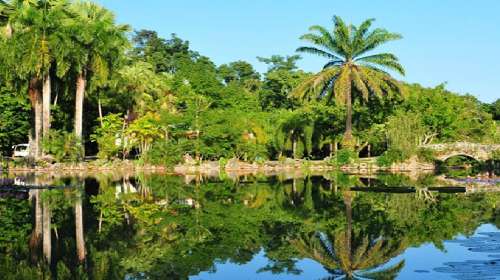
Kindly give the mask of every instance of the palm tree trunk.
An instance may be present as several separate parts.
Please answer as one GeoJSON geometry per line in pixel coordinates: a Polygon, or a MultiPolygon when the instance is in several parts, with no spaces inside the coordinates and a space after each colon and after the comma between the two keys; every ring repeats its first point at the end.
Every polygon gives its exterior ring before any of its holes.
{"type": "Polygon", "coordinates": [[[42,223],[43,231],[43,253],[48,264],[50,265],[51,261],[51,249],[52,251],[51,242],[51,212],[50,207],[48,202],[44,202],[43,205],[43,219],[42,223]]]}
{"type": "Polygon", "coordinates": [[[344,136],[344,142],[343,144],[348,147],[352,147],[352,102],[351,93],[349,89],[346,95],[346,130],[344,136]]]}
{"type": "Polygon", "coordinates": [[[43,138],[48,137],[51,124],[50,114],[51,100],[51,84],[50,75],[51,74],[47,73],[44,78],[43,85],[43,126],[42,124],[43,138]]]}
{"type": "Polygon", "coordinates": [[[32,131],[31,136],[32,141],[30,144],[30,152],[32,157],[36,159],[40,158],[41,154],[41,144],[42,122],[42,113],[43,109],[42,102],[43,97],[40,88],[40,80],[37,78],[32,78],[29,83],[29,90],[28,88],[32,109],[32,116],[34,123],[34,127],[32,131]]]}
{"type": "Polygon", "coordinates": [[[77,138],[82,139],[83,133],[83,107],[84,99],[86,84],[86,79],[84,71],[83,71],[77,76],[76,87],[75,109],[74,130],[75,134],[77,138]]]}
{"type": "Polygon", "coordinates": [[[75,202],[75,207],[74,205],[75,213],[75,225],[76,239],[77,259],[79,263],[83,263],[84,262],[86,257],[85,244],[84,236],[83,217],[82,203],[81,194],[79,194],[75,202]]]}
{"type": "Polygon", "coordinates": [[[352,262],[352,252],[351,248],[352,236],[352,194],[348,193],[344,195],[344,202],[346,214],[346,220],[347,224],[346,231],[346,249],[349,255],[350,261],[351,264],[352,262]]]}
{"type": "Polygon", "coordinates": [[[34,207],[34,218],[35,218],[33,231],[30,240],[29,244],[32,257],[32,260],[35,261],[39,247],[42,236],[42,211],[40,201],[40,190],[32,190],[32,196],[34,207]]]}

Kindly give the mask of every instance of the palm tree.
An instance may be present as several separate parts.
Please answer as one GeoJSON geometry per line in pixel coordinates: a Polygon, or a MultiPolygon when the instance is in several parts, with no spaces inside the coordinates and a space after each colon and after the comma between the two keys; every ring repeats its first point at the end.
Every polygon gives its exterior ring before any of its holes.
{"type": "Polygon", "coordinates": [[[110,72],[118,63],[123,51],[128,45],[128,41],[125,34],[130,28],[125,25],[117,25],[113,14],[109,11],[93,3],[87,2],[79,2],[72,5],[72,12],[76,15],[76,19],[72,28],[76,45],[74,49],[73,63],[72,64],[77,75],[76,80],[75,113],[74,128],[75,135],[82,140],[83,126],[83,106],[85,93],[87,89],[87,85],[90,79],[94,88],[102,86],[107,82],[110,72]]]}
{"type": "Polygon", "coordinates": [[[356,238],[353,233],[352,226],[352,203],[353,199],[351,191],[348,191],[343,193],[347,226],[343,231],[333,232],[318,232],[310,234],[303,234],[297,238],[291,241],[297,250],[304,256],[319,262],[333,276],[331,279],[341,276],[346,279],[395,279],[399,272],[404,266],[404,260],[392,266],[379,270],[373,270],[385,264],[390,260],[404,251],[406,243],[402,241],[395,243],[382,237],[377,238],[373,240],[367,237],[361,238],[356,238]]]}
{"type": "Polygon", "coordinates": [[[288,111],[283,111],[283,118],[279,120],[278,126],[273,143],[275,147],[281,156],[284,151],[291,150],[293,158],[299,158],[299,149],[305,153],[302,154],[308,155],[312,152],[312,148],[314,129],[314,119],[310,112],[306,110],[299,110],[290,112],[288,111]]]}
{"type": "Polygon", "coordinates": [[[75,234],[77,254],[77,262],[82,263],[85,261],[86,257],[85,241],[84,234],[83,213],[82,200],[82,191],[79,189],[77,189],[76,192],[74,204],[75,222],[75,234]]]}
{"type": "Polygon", "coordinates": [[[32,153],[35,158],[41,155],[40,142],[41,138],[48,135],[50,127],[51,81],[50,72],[54,62],[57,66],[57,71],[59,78],[65,74],[65,63],[61,61],[62,57],[57,55],[57,50],[66,48],[61,43],[66,36],[63,22],[67,21],[67,0],[34,0],[28,1],[15,0],[11,1],[0,1],[0,22],[5,25],[5,34],[8,48],[4,51],[9,53],[10,68],[16,72],[16,78],[29,80],[28,92],[32,105],[34,120],[34,129],[32,133],[32,153]]]}
{"type": "Polygon", "coordinates": [[[344,136],[344,144],[348,147],[353,147],[352,134],[352,105],[353,97],[360,95],[364,101],[368,101],[369,97],[373,95],[380,98],[395,91],[401,92],[399,82],[390,76],[385,70],[392,70],[404,76],[404,70],[395,55],[388,53],[371,54],[370,52],[384,43],[402,38],[399,34],[391,33],[384,29],[379,28],[369,31],[374,19],[365,20],[360,26],[346,25],[340,17],[334,15],[333,20],[334,26],[331,32],[324,27],[315,25],[308,29],[312,32],[302,36],[301,39],[311,43],[315,46],[306,46],[298,48],[298,52],[313,54],[327,58],[328,62],[324,65],[323,70],[309,78],[291,92],[290,96],[302,99],[325,98],[330,102],[334,99],[336,103],[346,105],[346,128],[344,136]]]}

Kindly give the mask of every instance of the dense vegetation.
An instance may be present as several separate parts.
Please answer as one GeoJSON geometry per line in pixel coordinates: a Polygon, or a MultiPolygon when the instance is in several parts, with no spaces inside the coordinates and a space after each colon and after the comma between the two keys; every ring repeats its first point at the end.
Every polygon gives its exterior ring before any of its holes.
{"type": "Polygon", "coordinates": [[[402,37],[382,29],[370,29],[374,20],[367,20],[358,27],[345,24],[340,18],[334,17],[334,28],[315,26],[302,38],[312,43],[315,47],[302,47],[297,50],[327,57],[325,69],[318,73],[307,73],[297,67],[298,55],[276,55],[258,60],[268,65],[267,73],[258,73],[250,63],[241,60],[217,66],[207,57],[191,49],[189,42],[172,34],[170,38],[161,38],[155,31],[145,30],[131,32],[131,27],[116,24],[111,12],[91,2],[76,3],[66,0],[12,0],[0,2],[0,17],[3,27],[0,44],[0,153],[9,156],[11,145],[30,141],[33,156],[39,159],[49,154],[58,161],[78,161],[84,155],[95,155],[104,160],[137,158],[146,163],[171,164],[181,160],[182,155],[188,154],[197,159],[238,158],[251,161],[289,157],[323,159],[341,148],[347,148],[360,156],[388,154],[393,158],[401,159],[418,152],[416,147],[423,143],[456,141],[499,142],[500,101],[490,104],[483,104],[471,95],[461,95],[447,91],[444,85],[433,88],[399,82],[384,70],[404,72],[395,55],[386,53],[374,54],[370,52],[381,44],[402,37]]]}
{"type": "MultiPolygon", "coordinates": [[[[229,261],[240,265],[250,262],[263,248],[269,261],[258,272],[288,273],[299,274],[300,270],[296,265],[299,259],[308,258],[320,263],[333,275],[342,274],[353,275],[382,265],[408,248],[430,243],[443,249],[443,241],[451,239],[459,234],[470,234],[483,222],[498,224],[498,194],[488,193],[467,195],[453,194],[422,194],[387,194],[348,191],[350,187],[366,184],[358,178],[334,173],[327,180],[317,177],[286,179],[274,178],[267,179],[250,177],[240,182],[229,179],[201,182],[196,178],[188,185],[182,177],[171,177],[160,175],[139,175],[135,179],[101,174],[96,178],[56,178],[52,175],[35,177],[36,182],[55,185],[68,184],[80,187],[51,190],[31,190],[32,202],[11,197],[0,198],[1,221],[0,236],[0,268],[8,279],[122,279],[128,277],[144,279],[184,279],[204,271],[213,271],[214,264],[229,261]],[[78,219],[74,210],[79,204],[83,211],[84,219],[78,219]],[[78,245],[78,228],[84,228],[82,239],[82,247],[78,245]],[[336,254],[328,254],[326,247],[334,250],[336,254]]],[[[388,176],[369,182],[373,186],[430,186],[429,178],[414,182],[405,176],[388,176]]],[[[397,274],[403,264],[398,264],[394,270],[384,267],[385,273],[397,274]]]]}

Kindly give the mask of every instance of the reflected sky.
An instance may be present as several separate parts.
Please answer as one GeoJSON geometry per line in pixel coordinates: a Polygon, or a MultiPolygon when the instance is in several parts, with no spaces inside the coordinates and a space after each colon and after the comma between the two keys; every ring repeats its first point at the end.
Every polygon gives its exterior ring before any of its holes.
{"type": "Polygon", "coordinates": [[[332,173],[319,176],[254,176],[205,178],[197,176],[182,177],[159,174],[80,174],[76,175],[40,174],[9,175],[26,186],[0,187],[0,223],[0,272],[22,279],[36,279],[42,275],[46,279],[63,279],[62,274],[83,274],[90,279],[339,279],[344,276],[362,279],[415,279],[498,279],[500,252],[500,232],[497,227],[500,223],[500,193],[492,191],[499,186],[482,184],[469,193],[470,187],[442,177],[391,175],[361,177],[340,173],[332,173]],[[58,186],[51,189],[28,190],[30,185],[58,186]]]}

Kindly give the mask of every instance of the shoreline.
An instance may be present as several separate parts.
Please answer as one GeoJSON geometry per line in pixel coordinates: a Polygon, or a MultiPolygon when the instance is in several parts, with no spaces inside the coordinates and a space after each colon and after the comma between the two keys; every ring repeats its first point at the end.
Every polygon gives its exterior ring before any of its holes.
{"type": "Polygon", "coordinates": [[[429,172],[437,170],[435,164],[431,163],[423,163],[412,159],[402,163],[394,163],[390,166],[377,166],[375,158],[363,158],[346,165],[338,166],[323,160],[298,160],[288,159],[284,161],[267,161],[260,163],[253,163],[232,159],[225,164],[218,161],[207,161],[199,163],[191,162],[178,164],[174,166],[140,164],[136,161],[117,161],[109,162],[91,161],[79,163],[58,163],[32,167],[22,166],[10,166],[4,169],[0,168],[0,172],[23,172],[30,173],[39,172],[43,173],[60,172],[68,173],[79,172],[147,172],[184,175],[195,174],[234,173],[248,174],[257,173],[263,173],[265,174],[293,172],[320,172],[340,171],[352,174],[366,174],[382,172],[412,173],[417,172],[429,172]]]}

